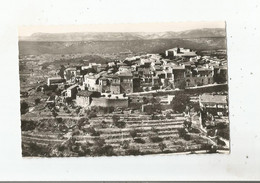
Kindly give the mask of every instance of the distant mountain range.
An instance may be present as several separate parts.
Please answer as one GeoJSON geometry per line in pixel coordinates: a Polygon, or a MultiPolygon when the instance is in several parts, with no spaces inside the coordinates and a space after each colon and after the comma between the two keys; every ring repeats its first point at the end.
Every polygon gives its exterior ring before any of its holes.
{"type": "Polygon", "coordinates": [[[119,41],[142,40],[165,39],[190,38],[188,39],[199,38],[212,38],[225,37],[226,35],[225,29],[219,28],[206,28],[202,29],[198,29],[176,32],[171,31],[167,32],[85,32],[63,33],[35,33],[30,36],[24,37],[19,37],[19,41],[47,41],[45,42],[60,41],[64,42],[73,41],[119,41]]]}

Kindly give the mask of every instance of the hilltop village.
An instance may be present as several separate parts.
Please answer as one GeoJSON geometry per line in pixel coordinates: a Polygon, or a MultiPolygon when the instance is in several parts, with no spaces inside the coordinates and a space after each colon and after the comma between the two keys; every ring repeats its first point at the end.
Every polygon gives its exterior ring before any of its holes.
{"type": "MultiPolygon", "coordinates": [[[[132,57],[121,61],[115,61],[104,64],[89,63],[89,66],[82,66],[66,68],[60,72],[61,77],[48,78],[47,83],[48,86],[56,86],[64,90],[60,93],[62,98],[75,100],[76,105],[83,107],[91,106],[114,107],[122,107],[127,108],[129,105],[129,95],[140,92],[175,90],[195,87],[227,82],[227,62],[224,60],[220,60],[212,58],[198,56],[195,51],[189,49],[179,48],[170,49],[165,51],[166,58],[162,58],[162,56],[158,54],[150,54],[132,57]]],[[[51,102],[52,98],[48,98],[48,102],[51,102]]]]}
{"type": "MultiPolygon", "coordinates": [[[[207,54],[202,56],[194,50],[177,47],[166,51],[162,54],[143,54],[131,56],[121,60],[114,60],[104,63],[91,62],[86,65],[79,65],[71,67],[62,65],[51,77],[46,78],[46,83],[36,83],[33,93],[31,88],[25,92],[21,92],[21,102],[23,151],[24,156],[62,156],[138,155],[143,154],[166,153],[187,152],[191,153],[224,151],[229,149],[229,131],[227,85],[227,61],[225,57],[221,58],[207,54]],[[35,151],[36,147],[42,151],[35,151]]],[[[216,55],[224,53],[223,49],[213,53],[216,55]]]]}

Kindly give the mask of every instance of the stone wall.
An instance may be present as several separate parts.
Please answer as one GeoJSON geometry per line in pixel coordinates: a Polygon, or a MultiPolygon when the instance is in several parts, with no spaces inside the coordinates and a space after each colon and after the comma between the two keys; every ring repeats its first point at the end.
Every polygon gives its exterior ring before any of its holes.
{"type": "Polygon", "coordinates": [[[115,107],[127,108],[128,106],[128,98],[119,99],[111,98],[93,98],[91,104],[91,106],[96,106],[109,107],[113,107],[117,108],[115,107]]]}
{"type": "Polygon", "coordinates": [[[90,99],[89,97],[79,96],[77,96],[76,99],[76,104],[77,106],[86,107],[89,105],[90,99]]]}
{"type": "Polygon", "coordinates": [[[203,76],[205,77],[187,77],[185,78],[186,82],[186,86],[189,87],[200,86],[204,85],[213,84],[214,82],[214,81],[213,77],[207,77],[203,76]]]}

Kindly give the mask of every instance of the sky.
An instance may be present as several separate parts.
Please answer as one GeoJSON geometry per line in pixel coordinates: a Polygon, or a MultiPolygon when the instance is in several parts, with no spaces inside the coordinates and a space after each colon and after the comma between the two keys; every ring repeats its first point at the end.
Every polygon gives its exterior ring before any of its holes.
{"type": "Polygon", "coordinates": [[[99,24],[77,25],[55,25],[47,26],[49,25],[31,26],[21,26],[18,28],[19,36],[29,36],[33,34],[34,33],[57,33],[80,32],[154,32],[177,31],[182,31],[195,29],[208,28],[225,28],[225,22],[221,21],[207,22],[203,21],[205,22],[181,22],[159,23],[147,23],[119,24],[99,24]]]}

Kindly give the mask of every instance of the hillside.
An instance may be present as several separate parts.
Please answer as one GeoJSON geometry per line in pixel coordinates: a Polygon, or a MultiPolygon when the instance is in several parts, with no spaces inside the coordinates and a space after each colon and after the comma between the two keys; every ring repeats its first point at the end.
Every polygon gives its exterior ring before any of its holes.
{"type": "Polygon", "coordinates": [[[197,50],[226,49],[226,41],[225,37],[213,37],[209,38],[202,38],[168,39],[144,39],[113,41],[58,41],[19,41],[19,55],[26,55],[30,54],[34,55],[47,54],[73,54],[77,53],[90,54],[116,54],[124,52],[129,52],[136,53],[140,52],[155,53],[161,53],[168,49],[179,46],[181,47],[185,47],[197,50]]]}
{"type": "Polygon", "coordinates": [[[63,41],[111,41],[134,40],[140,40],[161,39],[165,39],[188,38],[192,38],[221,37],[225,37],[225,29],[217,28],[206,28],[204,29],[197,29],[185,31],[175,32],[171,31],[165,32],[89,32],[55,33],[35,33],[30,36],[26,37],[19,37],[20,42],[21,41],[63,41]]]}

